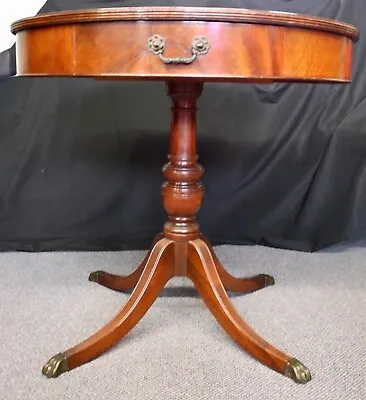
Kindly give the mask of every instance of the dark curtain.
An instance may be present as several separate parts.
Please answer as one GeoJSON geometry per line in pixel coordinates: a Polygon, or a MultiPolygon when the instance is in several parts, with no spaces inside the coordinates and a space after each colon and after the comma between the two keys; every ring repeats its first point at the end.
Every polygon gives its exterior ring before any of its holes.
{"type": "MultiPolygon", "coordinates": [[[[333,18],[356,25],[361,31],[360,41],[354,47],[353,68],[353,82],[347,85],[327,84],[206,84],[204,93],[199,102],[198,127],[198,145],[200,160],[206,171],[203,181],[206,189],[204,202],[198,216],[202,231],[215,243],[256,244],[305,251],[314,251],[342,241],[364,238],[366,231],[366,73],[365,28],[366,4],[365,0],[271,0],[188,0],[172,1],[142,0],[118,1],[73,0],[48,0],[40,12],[49,12],[72,9],[124,6],[193,6],[236,7],[288,11],[333,18]]],[[[97,250],[147,248],[153,236],[160,231],[166,218],[160,199],[161,167],[165,163],[169,145],[170,103],[165,93],[164,82],[107,82],[88,79],[6,77],[14,72],[15,47],[0,55],[0,68],[3,72],[0,82],[0,250],[97,250]]]]}

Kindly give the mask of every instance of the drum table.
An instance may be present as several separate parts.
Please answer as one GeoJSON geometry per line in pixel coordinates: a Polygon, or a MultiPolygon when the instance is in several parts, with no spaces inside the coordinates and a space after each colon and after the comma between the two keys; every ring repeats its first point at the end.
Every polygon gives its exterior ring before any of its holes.
{"type": "Polygon", "coordinates": [[[111,347],[131,330],[148,310],[168,281],[177,275],[190,278],[213,315],[232,339],[252,356],[267,366],[299,383],[307,383],[311,378],[310,372],[301,362],[270,345],[255,332],[236,311],[227,294],[226,290],[248,293],[274,284],[274,277],[263,274],[247,278],[237,278],[228,273],[217,258],[209,241],[200,231],[195,217],[202,203],[204,188],[200,181],[204,171],[197,161],[196,140],[196,104],[206,82],[270,83],[280,81],[305,82],[350,82],[353,43],[358,39],[358,30],[353,26],[332,20],[289,13],[256,11],[237,8],[133,7],[81,10],[44,14],[14,22],[11,28],[16,37],[17,76],[92,77],[96,79],[139,80],[160,80],[166,82],[167,92],[172,102],[172,118],[168,161],[162,171],[166,180],[162,187],[162,201],[168,217],[162,233],[157,236],[141,265],[129,276],[120,276],[101,271],[90,273],[89,280],[118,291],[133,289],[131,296],[117,315],[99,331],[78,345],[54,356],[43,367],[43,374],[49,377],[56,377],[94,359],[111,347]]]}

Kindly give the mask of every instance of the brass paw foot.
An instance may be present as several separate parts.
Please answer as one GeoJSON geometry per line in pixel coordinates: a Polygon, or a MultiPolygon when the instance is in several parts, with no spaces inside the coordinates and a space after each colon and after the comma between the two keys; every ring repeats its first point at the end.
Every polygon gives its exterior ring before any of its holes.
{"type": "Polygon", "coordinates": [[[261,274],[258,276],[262,278],[264,282],[264,286],[267,287],[265,286],[270,286],[275,284],[275,278],[273,276],[265,274],[261,274]]]}
{"type": "Polygon", "coordinates": [[[285,376],[290,378],[294,380],[296,383],[300,383],[303,384],[309,382],[311,379],[311,375],[309,369],[303,365],[300,361],[294,358],[292,358],[286,362],[286,368],[284,374],[285,376]]]}
{"type": "Polygon", "coordinates": [[[90,274],[88,280],[90,281],[99,283],[99,276],[101,271],[95,271],[91,273],[90,274]]]}
{"type": "Polygon", "coordinates": [[[59,353],[54,356],[44,365],[42,369],[42,373],[47,377],[49,378],[53,378],[57,377],[68,370],[67,360],[64,354],[63,353],[59,353]]]}

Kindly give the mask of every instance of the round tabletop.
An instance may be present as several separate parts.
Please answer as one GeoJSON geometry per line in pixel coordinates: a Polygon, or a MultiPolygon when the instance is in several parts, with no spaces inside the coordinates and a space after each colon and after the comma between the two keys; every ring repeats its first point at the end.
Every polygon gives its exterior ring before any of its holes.
{"type": "Polygon", "coordinates": [[[353,41],[357,41],[359,33],[354,26],[334,20],[284,12],[251,10],[235,8],[160,7],[123,7],[59,12],[39,15],[14,22],[10,28],[16,37],[17,76],[89,76],[102,79],[148,79],[159,80],[182,79],[205,81],[258,81],[263,82],[286,81],[311,81],[350,82],[353,41]]]}

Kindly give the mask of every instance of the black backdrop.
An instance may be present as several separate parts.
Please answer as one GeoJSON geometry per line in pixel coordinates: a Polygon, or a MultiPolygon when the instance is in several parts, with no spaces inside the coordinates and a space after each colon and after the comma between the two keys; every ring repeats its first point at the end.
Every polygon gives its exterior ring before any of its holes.
{"type": "MultiPolygon", "coordinates": [[[[322,84],[207,84],[199,104],[198,127],[198,145],[201,163],[205,168],[205,200],[199,215],[200,228],[216,243],[258,244],[305,251],[314,251],[341,241],[366,237],[366,67],[366,45],[363,26],[366,15],[366,2],[362,0],[231,0],[184,0],[176,1],[140,0],[118,1],[74,0],[48,0],[40,12],[96,7],[165,5],[238,7],[290,11],[333,18],[354,24],[361,30],[361,38],[355,46],[353,62],[353,83],[348,85],[322,84]]],[[[0,250],[27,250],[32,251],[70,249],[94,250],[147,248],[153,236],[160,230],[166,218],[160,199],[161,169],[168,151],[170,122],[169,103],[163,83],[106,82],[89,79],[3,77],[0,81],[0,250]]],[[[13,48],[0,55],[0,65],[11,64],[15,53],[13,48]]]]}

